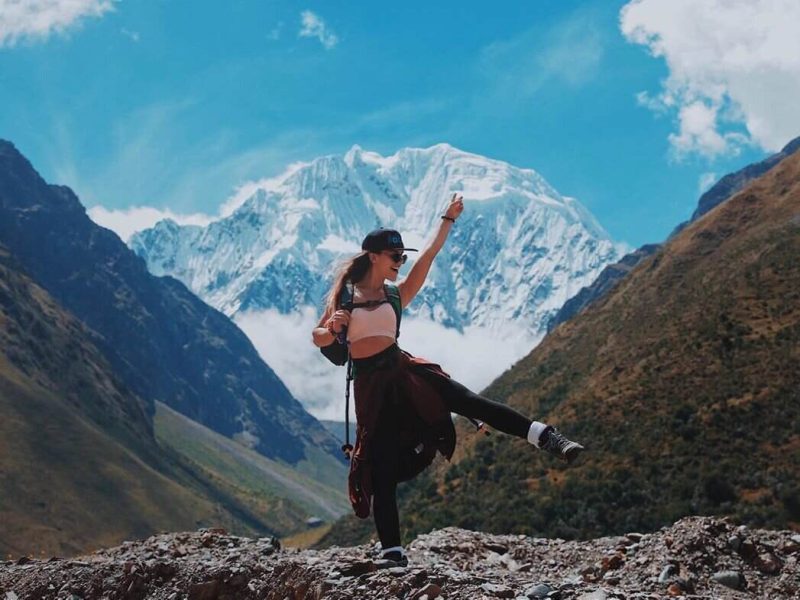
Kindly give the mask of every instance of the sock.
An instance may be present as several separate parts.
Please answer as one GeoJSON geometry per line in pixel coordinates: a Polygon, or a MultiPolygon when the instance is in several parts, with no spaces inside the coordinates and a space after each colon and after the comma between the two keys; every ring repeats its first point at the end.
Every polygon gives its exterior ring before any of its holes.
{"type": "Polygon", "coordinates": [[[539,443],[540,437],[547,427],[547,425],[541,422],[533,421],[530,426],[527,436],[527,440],[532,444],[538,448],[539,448],[539,443]]]}

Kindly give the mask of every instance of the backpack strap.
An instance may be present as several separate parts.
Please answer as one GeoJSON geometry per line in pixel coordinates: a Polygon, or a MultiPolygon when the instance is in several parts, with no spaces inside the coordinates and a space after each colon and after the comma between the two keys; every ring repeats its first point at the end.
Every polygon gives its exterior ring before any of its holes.
{"type": "Polygon", "coordinates": [[[402,314],[402,306],[399,289],[394,283],[385,283],[384,287],[387,298],[395,311],[397,324],[396,335],[396,339],[399,338],[400,332],[400,325],[402,314]]]}
{"type": "Polygon", "coordinates": [[[354,293],[353,288],[353,283],[348,279],[343,286],[340,295],[339,300],[340,308],[347,310],[351,309],[353,302],[354,293]]]}

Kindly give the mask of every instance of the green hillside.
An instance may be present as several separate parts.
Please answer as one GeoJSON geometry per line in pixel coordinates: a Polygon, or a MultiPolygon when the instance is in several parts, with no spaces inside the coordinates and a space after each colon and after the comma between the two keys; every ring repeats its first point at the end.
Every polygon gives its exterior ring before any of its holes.
{"type": "Polygon", "coordinates": [[[0,246],[0,557],[22,555],[73,555],[162,531],[187,530],[216,525],[244,535],[284,535],[304,530],[309,515],[328,519],[344,512],[344,467],[320,450],[332,465],[317,457],[320,466],[297,464],[312,476],[293,474],[289,467],[266,459],[162,406],[155,415],[156,431],[142,401],[121,383],[94,343],[96,335],[57,304],[21,270],[8,251],[0,246]]]}
{"type": "Polygon", "coordinates": [[[305,529],[305,520],[311,516],[316,516],[326,521],[332,520],[347,512],[349,505],[346,494],[346,471],[336,463],[338,470],[329,469],[325,478],[299,474],[296,468],[270,459],[191,420],[161,403],[157,403],[154,421],[155,434],[160,445],[173,449],[216,485],[228,491],[259,514],[270,514],[270,525],[283,535],[305,529]]]}

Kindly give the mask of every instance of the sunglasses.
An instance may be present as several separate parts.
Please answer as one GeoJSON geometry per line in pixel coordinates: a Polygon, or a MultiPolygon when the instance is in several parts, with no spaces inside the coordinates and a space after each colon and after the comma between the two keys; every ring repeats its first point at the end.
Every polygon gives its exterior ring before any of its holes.
{"type": "Polygon", "coordinates": [[[390,256],[394,262],[398,262],[402,264],[406,263],[408,256],[399,252],[385,252],[390,256]]]}

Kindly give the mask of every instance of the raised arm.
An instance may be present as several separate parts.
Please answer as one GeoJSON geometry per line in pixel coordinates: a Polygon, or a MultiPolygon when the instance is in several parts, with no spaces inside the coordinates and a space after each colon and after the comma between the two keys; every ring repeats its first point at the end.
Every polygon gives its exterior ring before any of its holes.
{"type": "Polygon", "coordinates": [[[445,213],[446,218],[442,218],[438,230],[433,238],[423,250],[417,260],[413,265],[407,277],[398,284],[402,308],[406,307],[418,293],[424,283],[434,259],[443,246],[455,219],[457,219],[463,210],[463,197],[454,193],[445,213]]]}

